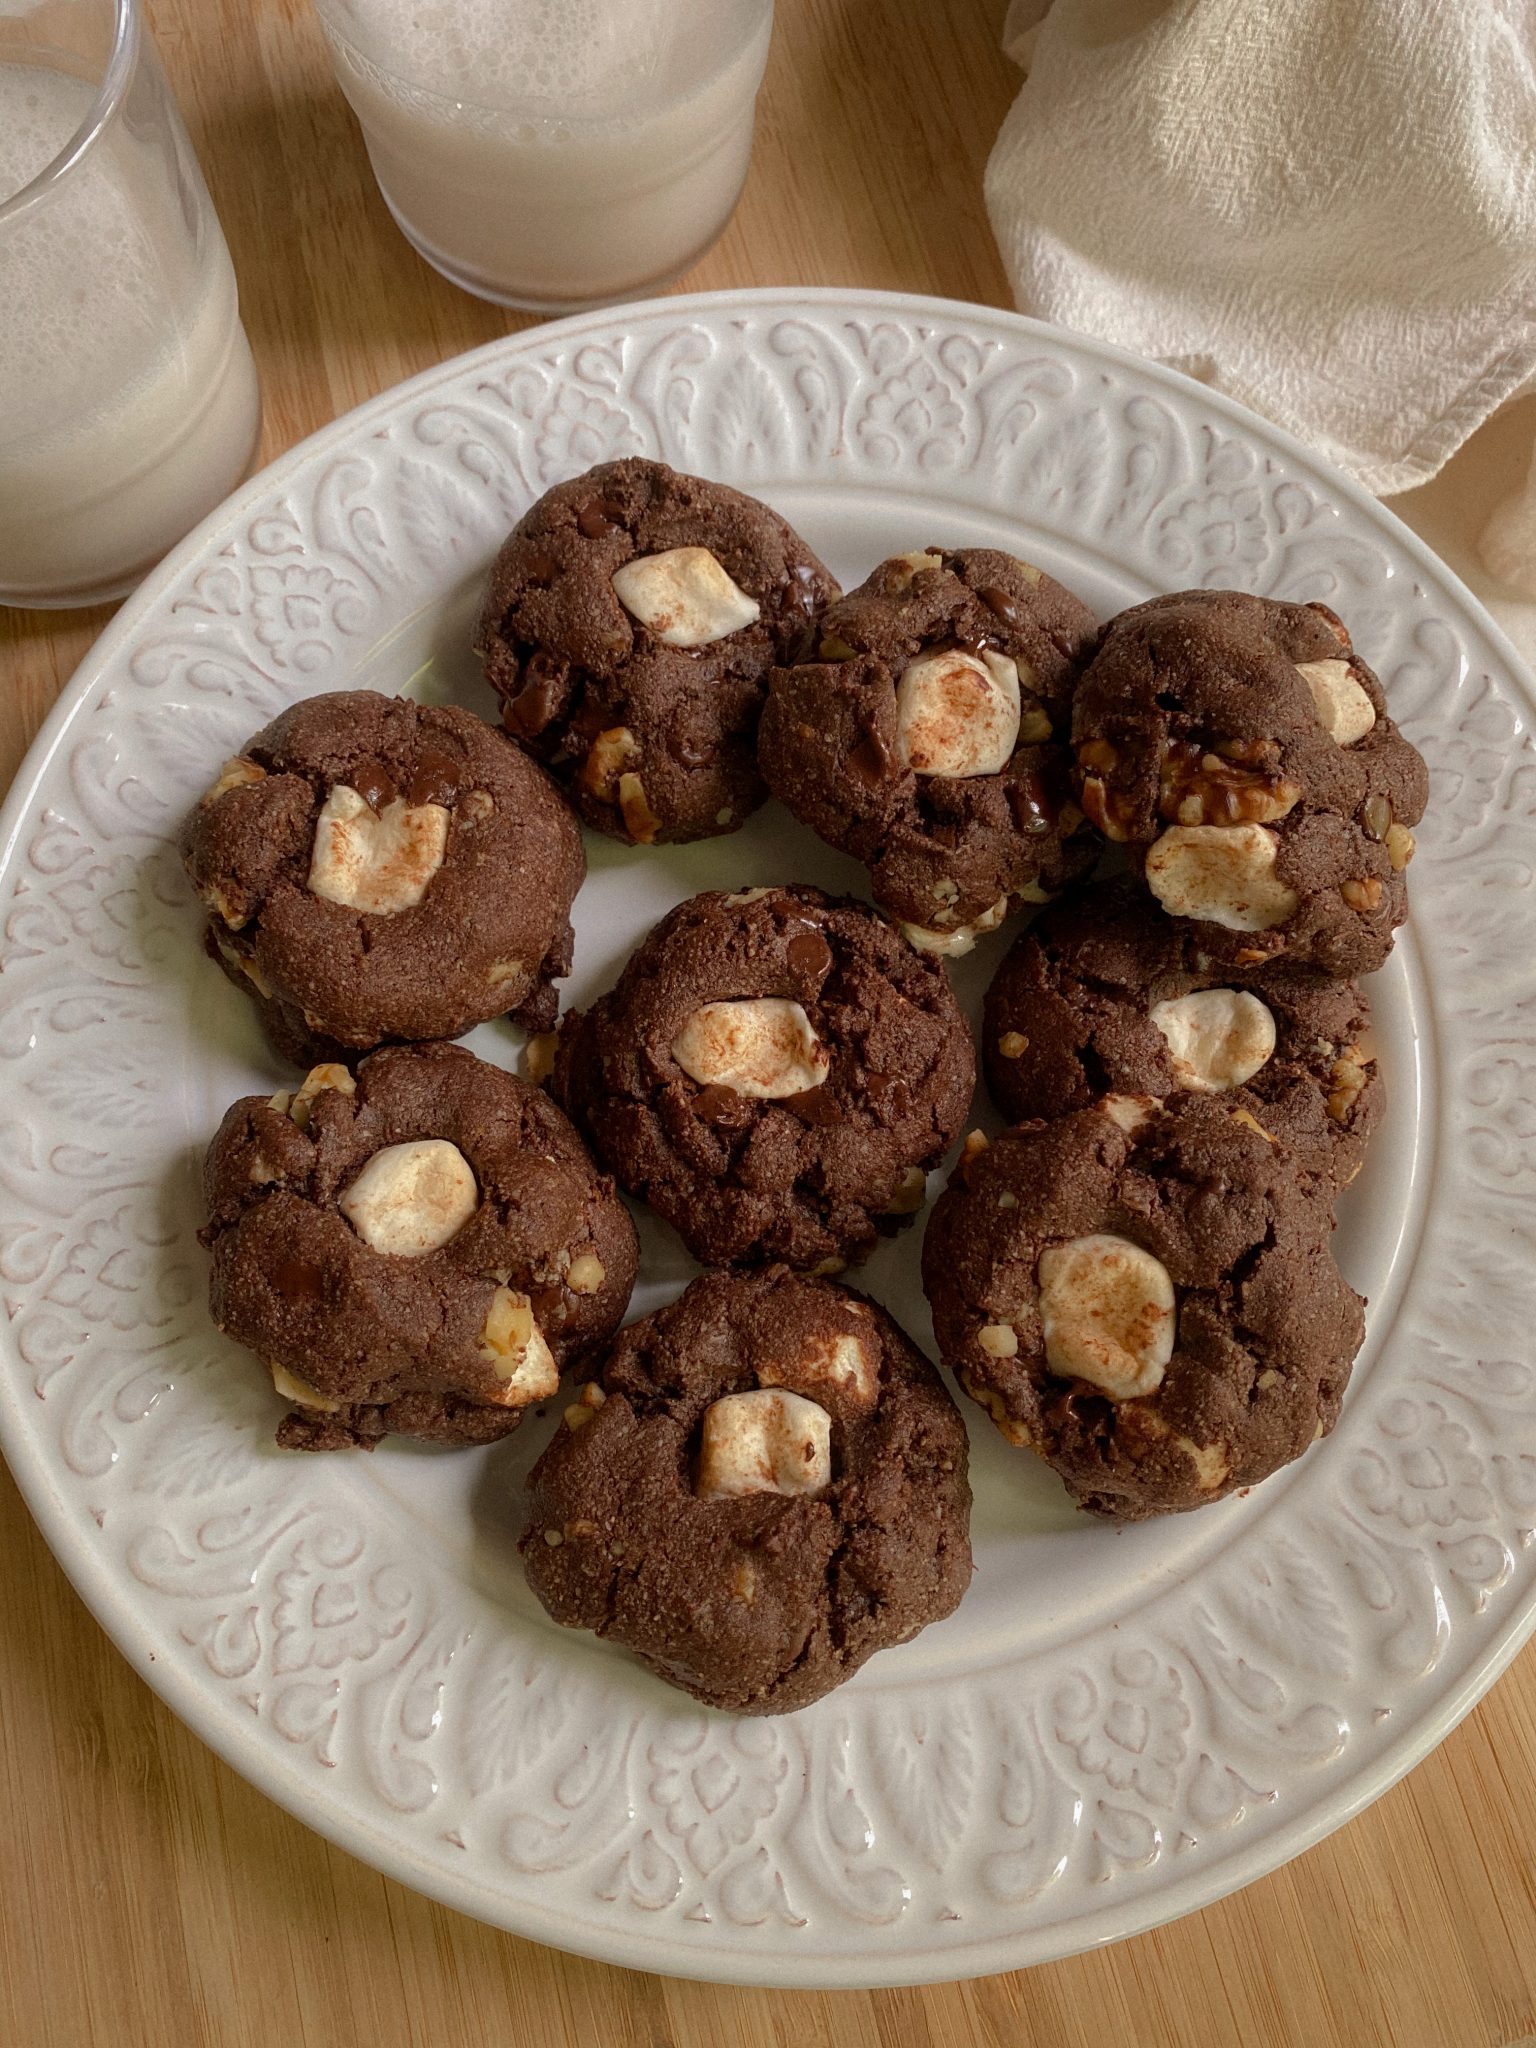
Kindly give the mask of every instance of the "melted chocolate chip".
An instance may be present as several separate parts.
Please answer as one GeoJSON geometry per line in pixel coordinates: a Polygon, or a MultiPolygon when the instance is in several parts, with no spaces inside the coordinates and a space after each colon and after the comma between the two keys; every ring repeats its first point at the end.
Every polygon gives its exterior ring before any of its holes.
{"type": "Polygon", "coordinates": [[[619,508],[606,500],[600,498],[585,502],[577,511],[577,526],[583,537],[594,540],[603,538],[622,527],[622,518],[619,508]]]}
{"type": "Polygon", "coordinates": [[[889,779],[892,767],[892,755],[883,735],[875,726],[867,726],[863,736],[848,755],[846,764],[848,772],[857,781],[872,790],[878,788],[889,779]]]}
{"type": "Polygon", "coordinates": [[[813,1088],[782,1099],[782,1105],[809,1127],[826,1127],[843,1122],[843,1111],[835,1096],[822,1084],[813,1088]]]}
{"type": "Polygon", "coordinates": [[[986,586],[976,593],[982,605],[1009,629],[1018,629],[1023,623],[1023,615],[1017,600],[1005,590],[996,586],[986,586]]]}
{"type": "Polygon", "coordinates": [[[1041,834],[1050,830],[1059,817],[1061,806],[1060,801],[1041,776],[1032,771],[1010,781],[1007,786],[1007,794],[1017,828],[1022,833],[1041,834]]]}
{"type": "Polygon", "coordinates": [[[375,759],[361,762],[351,777],[350,785],[373,810],[377,811],[395,799],[398,793],[394,780],[383,762],[375,759]]]}
{"type": "Polygon", "coordinates": [[[324,1270],[320,1266],[295,1258],[286,1258],[278,1261],[272,1269],[271,1278],[274,1290],[294,1300],[319,1300],[324,1292],[324,1270]]]}
{"type": "Polygon", "coordinates": [[[418,750],[405,789],[406,802],[412,806],[435,804],[447,807],[452,805],[458,793],[461,776],[460,765],[453,757],[439,749],[427,747],[418,750]]]}
{"type": "Polygon", "coordinates": [[[786,957],[791,971],[799,978],[819,983],[829,971],[833,963],[833,953],[819,930],[804,930],[791,937],[786,948],[786,957]]]}
{"type": "Polygon", "coordinates": [[[545,660],[542,655],[535,655],[526,667],[523,689],[504,705],[504,721],[510,732],[532,738],[550,723],[559,705],[565,673],[545,660]]]}
{"type": "Polygon", "coordinates": [[[693,1112],[701,1121],[714,1126],[733,1127],[745,1122],[751,1114],[749,1102],[735,1090],[725,1084],[708,1084],[693,1098],[693,1112]]]}
{"type": "Polygon", "coordinates": [[[820,588],[816,572],[807,564],[798,562],[792,565],[787,586],[791,603],[808,616],[814,616],[820,608],[820,588]]]}

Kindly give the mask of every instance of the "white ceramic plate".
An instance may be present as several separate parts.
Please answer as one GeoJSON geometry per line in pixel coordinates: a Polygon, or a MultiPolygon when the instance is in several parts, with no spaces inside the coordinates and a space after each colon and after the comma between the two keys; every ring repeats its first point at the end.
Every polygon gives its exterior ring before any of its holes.
{"type": "MultiPolygon", "coordinates": [[[[63,697],[7,805],[0,897],[0,1292],[6,1309],[0,1419],[8,1460],[61,1563],[137,1669],[210,1744],[270,1795],[375,1866],[461,1909],[550,1943],[651,1970],[787,1985],[894,1984],[1016,1967],[1149,1927],[1252,1880],[1339,1824],[1430,1749],[1500,1671],[1536,1621],[1536,1215],[1532,693],[1510,650],[1458,582],[1378,506],[1274,430],[1184,380],[1002,313],[872,294],[758,293],[657,303],[537,329],[435,370],[336,423],[252,482],[125,605],[63,697]],[[1434,800],[1412,876],[1416,919],[1373,989],[1391,1109],[1338,1233],[1341,1263],[1372,1303],[1368,1338],[1335,1436],[1245,1499],[1132,1530],[1094,1524],[971,1408],[977,1577],[960,1611],[802,1714],[740,1722],[699,1710],[611,1647],[555,1629],[527,1593],[515,1556],[519,1480],[554,1419],[482,1453],[389,1444],[372,1457],[294,1458],[271,1443],[278,1407],[257,1370],[205,1321],[197,1161],[227,1101],[280,1079],[239,996],[203,959],[172,839],[221,759],[295,695],[357,683],[447,691],[490,713],[466,640],[483,572],[505,528],[548,482],[632,451],[735,482],[773,502],[851,584],[887,551],[930,543],[1003,545],[1042,563],[1104,612],[1170,586],[1228,584],[1335,605],[1433,769],[1434,800]]],[[[590,1000],[661,911],[701,886],[799,879],[858,889],[861,877],[770,807],[737,837],[648,855],[594,843],[568,1000],[590,1000]]],[[[916,1231],[880,1250],[865,1278],[924,1342],[916,1231]]],[[[637,1311],[671,1295],[691,1266],[653,1224],[637,1311]]],[[[973,999],[1002,950],[994,940],[958,976],[973,999]]],[[[476,1049],[510,1063],[515,1035],[487,1026],[476,1049]]]]}

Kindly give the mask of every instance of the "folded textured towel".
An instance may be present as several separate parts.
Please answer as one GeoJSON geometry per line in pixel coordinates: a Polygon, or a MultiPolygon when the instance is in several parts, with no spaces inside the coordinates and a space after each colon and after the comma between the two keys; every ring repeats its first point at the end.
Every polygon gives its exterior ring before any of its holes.
{"type": "MultiPolygon", "coordinates": [[[[1384,494],[1425,482],[1496,407],[1536,378],[1536,7],[1523,0],[1013,0],[1004,40],[1030,71],[988,163],[986,199],[1020,309],[1174,363],[1253,406],[1384,494]]],[[[1536,569],[1522,554],[1536,538],[1536,512],[1516,514],[1490,542],[1499,574],[1536,569]]]]}

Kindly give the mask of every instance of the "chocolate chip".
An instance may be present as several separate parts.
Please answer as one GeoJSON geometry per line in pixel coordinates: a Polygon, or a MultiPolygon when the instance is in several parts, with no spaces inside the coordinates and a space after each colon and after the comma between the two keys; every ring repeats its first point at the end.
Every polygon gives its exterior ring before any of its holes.
{"type": "Polygon", "coordinates": [[[819,983],[829,971],[833,963],[833,953],[821,933],[813,929],[798,933],[789,940],[786,951],[789,967],[797,977],[819,983]]]}
{"type": "Polygon", "coordinates": [[[892,766],[892,755],[883,734],[874,725],[868,725],[863,736],[847,757],[847,771],[868,789],[878,788],[890,778],[892,766]]]}
{"type": "Polygon", "coordinates": [[[997,586],[986,586],[976,593],[982,605],[1009,629],[1018,629],[1024,623],[1022,611],[1016,599],[1005,590],[997,586]]]}
{"type": "Polygon", "coordinates": [[[602,538],[621,528],[622,520],[620,509],[604,499],[599,498],[585,502],[577,511],[577,526],[583,537],[594,540],[602,538]]]}
{"type": "Polygon", "coordinates": [[[405,792],[407,803],[414,807],[431,803],[450,807],[458,793],[461,776],[460,763],[453,757],[439,749],[425,748],[417,752],[405,792]]]}
{"type": "Polygon", "coordinates": [[[362,762],[352,774],[351,785],[369,806],[376,811],[395,799],[397,792],[395,782],[383,762],[375,759],[362,762]]]}
{"type": "Polygon", "coordinates": [[[723,1084],[711,1084],[702,1088],[694,1098],[692,1106],[694,1114],[702,1121],[715,1126],[735,1127],[746,1121],[751,1113],[748,1103],[735,1089],[723,1084]]]}
{"type": "Polygon", "coordinates": [[[1007,793],[1017,829],[1026,834],[1043,834],[1050,831],[1059,818],[1061,804],[1040,775],[1031,770],[1021,778],[1011,779],[1007,786],[1007,793]]]}
{"type": "Polygon", "coordinates": [[[909,1113],[912,1102],[911,1086],[903,1077],[877,1072],[866,1075],[864,1084],[865,1094],[876,1116],[887,1124],[899,1121],[909,1113]]]}
{"type": "Polygon", "coordinates": [[[543,656],[535,656],[525,671],[526,680],[523,689],[505,705],[505,721],[510,731],[530,738],[543,730],[553,717],[561,697],[565,671],[548,662],[543,656]]]}

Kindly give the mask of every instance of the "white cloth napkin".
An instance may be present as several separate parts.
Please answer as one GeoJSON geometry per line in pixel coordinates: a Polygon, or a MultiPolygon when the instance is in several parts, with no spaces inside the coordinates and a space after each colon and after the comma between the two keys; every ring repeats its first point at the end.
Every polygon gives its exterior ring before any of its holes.
{"type": "MultiPolygon", "coordinates": [[[[986,190],[992,222],[1020,309],[1173,363],[1256,408],[1383,494],[1425,482],[1492,411],[1536,378],[1536,0],[1012,0],[1004,43],[1029,72],[988,163],[986,190]]],[[[1525,499],[1503,509],[1484,540],[1490,568],[1536,588],[1536,472],[1525,499]]]]}

